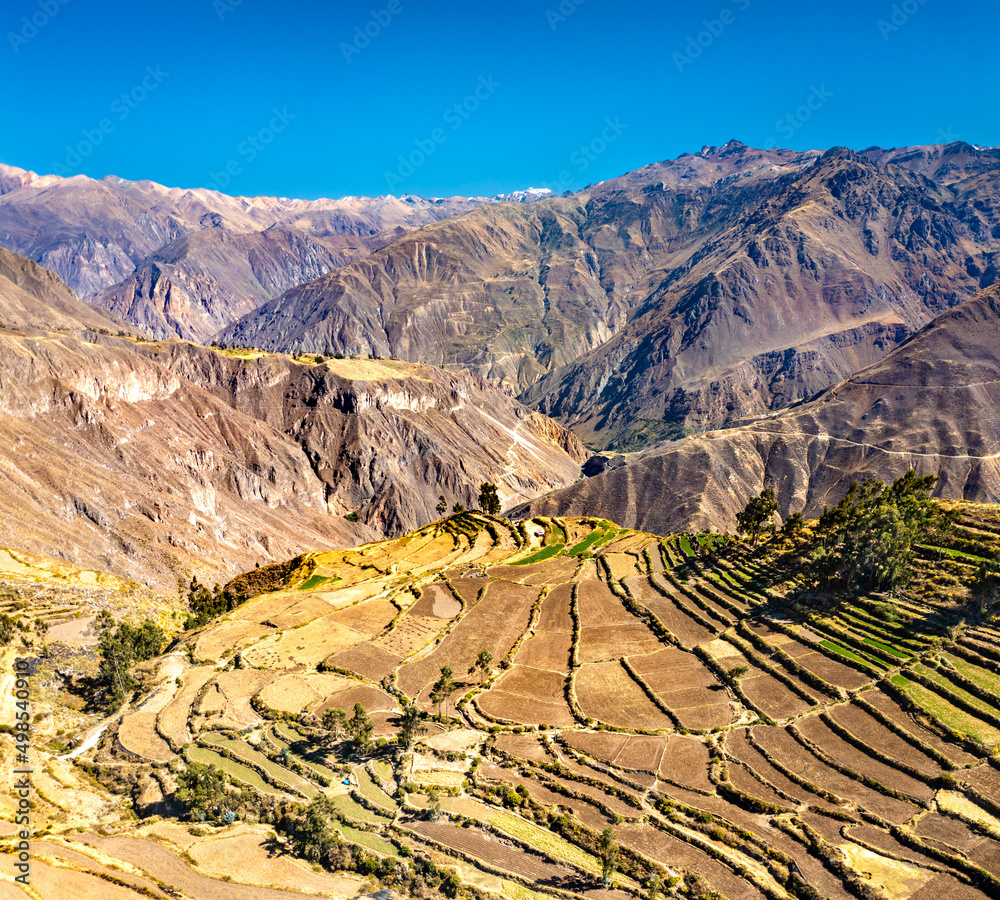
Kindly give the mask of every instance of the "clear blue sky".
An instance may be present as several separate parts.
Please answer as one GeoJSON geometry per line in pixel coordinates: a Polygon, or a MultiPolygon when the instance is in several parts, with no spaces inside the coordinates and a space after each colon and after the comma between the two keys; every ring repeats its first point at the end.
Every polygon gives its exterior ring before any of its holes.
{"type": "Polygon", "coordinates": [[[1000,145],[1000,70],[995,63],[1000,6],[995,0],[841,0],[836,4],[781,0],[693,0],[687,3],[551,0],[458,2],[425,0],[284,0],[178,0],[154,4],[97,0],[7,0],[0,15],[0,82],[4,87],[0,161],[39,171],[149,179],[173,186],[224,186],[228,193],[305,197],[415,193],[432,196],[494,193],[532,186],[574,188],[734,137],[752,145],[886,147],[960,139],[983,145],[1000,145]]]}

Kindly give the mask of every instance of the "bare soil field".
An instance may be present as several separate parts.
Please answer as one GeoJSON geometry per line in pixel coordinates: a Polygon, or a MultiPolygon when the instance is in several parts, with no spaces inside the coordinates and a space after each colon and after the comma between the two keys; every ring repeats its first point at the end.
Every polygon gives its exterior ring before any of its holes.
{"type": "Polygon", "coordinates": [[[514,661],[519,665],[539,669],[545,669],[565,675],[569,674],[572,645],[572,634],[565,632],[552,632],[537,630],[534,635],[525,642],[518,651],[514,661]]]}
{"type": "Polygon", "coordinates": [[[780,720],[803,714],[812,707],[809,703],[771,675],[759,669],[752,668],[748,673],[740,678],[740,686],[749,700],[774,720],[780,720]]]}
{"type": "Polygon", "coordinates": [[[487,598],[469,611],[445,637],[432,653],[415,662],[405,664],[399,668],[398,681],[401,689],[410,696],[417,696],[438,678],[441,666],[449,665],[458,676],[468,671],[482,649],[490,650],[495,661],[503,659],[528,624],[532,605],[539,596],[539,589],[496,580],[487,588],[487,598]]]}
{"type": "Polygon", "coordinates": [[[619,662],[589,664],[580,668],[575,679],[575,689],[579,703],[584,715],[616,727],[628,729],[642,728],[651,730],[673,727],[670,719],[653,704],[642,690],[631,678],[619,662]]]}

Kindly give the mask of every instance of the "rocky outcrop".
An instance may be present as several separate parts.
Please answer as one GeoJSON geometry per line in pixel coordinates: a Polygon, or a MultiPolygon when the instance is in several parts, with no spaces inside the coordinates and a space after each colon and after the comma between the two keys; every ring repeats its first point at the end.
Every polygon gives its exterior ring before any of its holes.
{"type": "Polygon", "coordinates": [[[631,460],[629,464],[513,509],[514,516],[580,514],[604,516],[625,525],[659,533],[702,528],[735,529],[735,513],[766,484],[776,489],[783,518],[795,511],[812,518],[840,499],[853,481],[872,477],[889,483],[913,467],[919,474],[940,474],[937,491],[940,496],[983,502],[1000,503],[1000,289],[998,285],[945,313],[880,362],[779,415],[671,443],[631,460]]]}

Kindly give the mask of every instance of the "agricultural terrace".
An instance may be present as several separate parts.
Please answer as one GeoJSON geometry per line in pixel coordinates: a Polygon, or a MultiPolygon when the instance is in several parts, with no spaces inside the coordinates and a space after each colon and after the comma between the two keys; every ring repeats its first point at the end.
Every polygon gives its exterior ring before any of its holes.
{"type": "MultiPolygon", "coordinates": [[[[894,596],[818,596],[803,592],[794,564],[795,538],[769,540],[762,548],[712,535],[649,536],[590,519],[537,519],[516,524],[477,514],[456,515],[402,538],[345,551],[307,554],[269,590],[197,630],[183,634],[173,653],[145,665],[150,690],[112,723],[93,763],[150,773],[138,811],[170,809],[170,788],[184,761],[210,763],[270,810],[330,798],[340,839],[367,859],[429,859],[455,875],[461,890],[487,896],[621,898],[647,896],[652,878],[666,896],[877,898],[984,898],[1000,896],[1000,629],[969,616],[968,588],[978,566],[1000,549],[1000,518],[995,509],[957,504],[948,537],[917,548],[913,582],[894,596]],[[340,709],[348,720],[359,703],[372,725],[364,742],[330,718],[340,709]],[[619,848],[612,878],[603,882],[599,836],[610,827],[619,848]],[[420,724],[409,747],[398,745],[403,711],[414,703],[420,724]]],[[[169,842],[149,860],[139,848],[87,834],[48,839],[42,851],[95,878],[105,854],[125,853],[134,879],[156,880],[169,842]]],[[[222,843],[175,847],[210,868],[226,846],[250,846],[261,837],[252,813],[242,812],[222,843]]]]}

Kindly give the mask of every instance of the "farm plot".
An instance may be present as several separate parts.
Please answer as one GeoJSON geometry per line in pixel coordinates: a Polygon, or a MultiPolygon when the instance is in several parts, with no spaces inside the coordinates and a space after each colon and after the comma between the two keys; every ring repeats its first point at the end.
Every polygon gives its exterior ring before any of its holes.
{"type": "Polygon", "coordinates": [[[467,577],[450,577],[449,581],[458,597],[462,600],[466,607],[470,608],[479,602],[482,591],[489,583],[488,578],[469,576],[467,577]]]}
{"type": "Polygon", "coordinates": [[[672,721],[661,711],[652,702],[618,662],[592,663],[581,667],[576,675],[575,688],[577,698],[584,715],[617,728],[654,730],[672,728],[672,721]]]}
{"type": "Polygon", "coordinates": [[[624,578],[643,574],[643,570],[639,567],[638,558],[633,554],[618,552],[605,552],[602,556],[610,570],[612,578],[616,581],[620,581],[624,578]]]}
{"type": "Polygon", "coordinates": [[[259,623],[239,620],[221,622],[209,628],[196,641],[193,652],[194,662],[215,662],[227,654],[231,655],[270,635],[275,635],[275,629],[259,623]]]}
{"type": "Polygon", "coordinates": [[[623,583],[634,598],[660,621],[663,626],[672,634],[685,649],[690,649],[714,639],[715,632],[711,631],[693,617],[671,597],[666,597],[651,585],[649,578],[637,577],[626,579],[623,583]]]}
{"type": "Polygon", "coordinates": [[[927,784],[863,752],[837,735],[818,717],[801,719],[797,726],[801,734],[814,743],[824,752],[841,764],[894,790],[914,798],[917,802],[926,802],[934,796],[934,790],[927,784]]]}
{"type": "Polygon", "coordinates": [[[157,713],[149,712],[139,712],[124,716],[118,730],[118,740],[122,747],[128,752],[151,762],[166,762],[172,759],[175,755],[168,744],[156,731],[157,713]]]}
{"type": "Polygon", "coordinates": [[[350,896],[362,890],[365,884],[364,877],[351,874],[333,875],[316,871],[306,863],[285,854],[277,855],[272,850],[271,839],[264,830],[251,829],[246,826],[238,826],[231,831],[197,842],[186,851],[201,871],[213,877],[253,886],[265,884],[299,893],[306,892],[323,895],[350,896]]]}
{"type": "MultiPolygon", "coordinates": [[[[950,728],[970,736],[975,740],[991,748],[1000,745],[1000,731],[976,717],[954,706],[938,694],[915,682],[909,680],[901,675],[892,676],[891,682],[900,689],[916,704],[950,728]]],[[[940,678],[932,678],[934,682],[940,678]]],[[[957,688],[954,693],[959,694],[957,688]]]]}
{"type": "Polygon", "coordinates": [[[312,593],[297,590],[284,592],[280,591],[254,598],[237,608],[231,615],[232,620],[267,625],[273,628],[284,629],[297,627],[330,612],[331,606],[326,600],[312,593]]]}
{"type": "Polygon", "coordinates": [[[489,650],[497,661],[502,660],[528,625],[532,606],[539,594],[539,589],[497,580],[490,585],[483,600],[467,613],[432,652],[418,661],[407,663],[400,667],[397,680],[402,691],[411,697],[419,697],[439,676],[440,667],[448,665],[459,677],[470,670],[480,650],[489,650]]]}
{"type": "Polygon", "coordinates": [[[559,726],[569,726],[575,722],[565,698],[566,675],[562,673],[515,665],[501,676],[487,692],[477,698],[478,705],[484,713],[499,719],[528,724],[549,724],[559,726]]]}
{"type": "Polygon", "coordinates": [[[800,715],[811,708],[811,704],[768,673],[749,665],[747,673],[739,678],[740,687],[749,701],[761,710],[764,714],[777,721],[800,715]]]}
{"type": "Polygon", "coordinates": [[[324,673],[303,673],[305,674],[283,675],[268,683],[256,696],[265,706],[280,713],[296,714],[308,710],[317,705],[330,695],[356,685],[352,680],[340,675],[324,673]]]}
{"type": "Polygon", "coordinates": [[[348,670],[378,683],[385,677],[393,673],[402,661],[402,657],[379,646],[374,643],[364,643],[350,649],[332,655],[324,661],[324,666],[348,670]]]}
{"type": "Polygon", "coordinates": [[[188,719],[192,705],[199,691],[218,671],[212,666],[203,666],[188,669],[180,675],[181,685],[173,698],[158,714],[158,728],[174,750],[178,750],[189,740],[188,719]]]}
{"type": "Polygon", "coordinates": [[[753,729],[753,734],[761,745],[788,769],[810,784],[818,785],[842,798],[853,802],[895,824],[901,824],[909,820],[918,810],[913,804],[882,795],[828,766],[799,744],[783,729],[758,726],[753,729]]]}
{"type": "Polygon", "coordinates": [[[928,778],[936,777],[942,771],[939,763],[904,740],[855,704],[839,705],[830,711],[830,715],[833,721],[855,737],[877,748],[884,754],[918,770],[928,778]]]}
{"type": "Polygon", "coordinates": [[[619,843],[633,849],[653,860],[671,868],[678,868],[696,874],[708,884],[710,888],[728,897],[750,900],[763,900],[763,895],[753,886],[699,848],[665,833],[659,829],[638,825],[626,825],[618,828],[619,843]]]}
{"type": "Polygon", "coordinates": [[[316,715],[321,716],[326,710],[338,708],[350,712],[358,702],[370,713],[381,712],[391,712],[397,710],[397,704],[395,698],[380,689],[367,685],[354,683],[354,686],[333,693],[327,696],[314,711],[316,715]]]}
{"type": "Polygon", "coordinates": [[[580,664],[602,661],[647,653],[660,649],[662,645],[654,633],[643,623],[622,606],[621,602],[603,582],[588,581],[578,583],[578,608],[581,625],[578,653],[580,664]]]}
{"type": "Polygon", "coordinates": [[[716,678],[696,656],[672,647],[660,649],[648,655],[629,658],[629,662],[635,672],[663,704],[672,710],[687,729],[698,729],[729,725],[733,720],[727,694],[716,678]]]}
{"type": "Polygon", "coordinates": [[[273,678],[274,674],[268,671],[253,669],[239,669],[219,673],[207,686],[206,690],[193,710],[210,721],[213,727],[238,729],[260,724],[262,720],[258,713],[251,706],[250,699],[273,678]]]}
{"type": "Polygon", "coordinates": [[[424,616],[411,609],[401,615],[390,630],[370,643],[372,647],[386,652],[399,660],[405,659],[433,643],[449,624],[450,619],[430,615],[424,616]]]}
{"type": "Polygon", "coordinates": [[[569,673],[572,644],[572,634],[565,632],[552,632],[536,630],[535,634],[526,641],[518,651],[515,660],[518,665],[555,672],[565,675],[569,673]]]}
{"type": "Polygon", "coordinates": [[[314,669],[329,656],[357,645],[371,638],[372,634],[362,632],[341,624],[336,619],[336,613],[331,613],[297,628],[274,634],[260,641],[242,655],[250,666],[278,670],[293,670],[314,669]]]}
{"type": "Polygon", "coordinates": [[[629,739],[628,735],[605,732],[566,732],[559,738],[568,746],[604,762],[611,763],[623,749],[629,739]]]}
{"type": "Polygon", "coordinates": [[[540,888],[548,887],[559,888],[588,896],[626,896],[613,892],[606,892],[600,889],[598,880],[566,866],[547,861],[541,856],[511,846],[501,838],[479,829],[458,827],[448,823],[419,820],[404,820],[403,826],[421,836],[456,851],[463,856],[479,861],[489,868],[497,868],[532,882],[540,888]]]}
{"type": "Polygon", "coordinates": [[[205,733],[198,738],[211,749],[228,751],[236,760],[258,770],[262,771],[274,782],[311,800],[318,792],[315,785],[298,775],[272,761],[262,753],[241,740],[226,737],[218,733],[205,733]]]}
{"type": "Polygon", "coordinates": [[[574,629],[571,611],[571,599],[573,586],[569,584],[559,584],[550,590],[541,602],[538,625],[536,630],[540,632],[572,633],[574,629]]]}
{"type": "Polygon", "coordinates": [[[225,772],[236,780],[245,784],[266,796],[283,797],[289,796],[265,782],[258,772],[246,765],[225,757],[214,751],[201,747],[191,747],[186,750],[185,756],[191,762],[214,766],[225,772]]]}
{"type": "MultiPolygon", "coordinates": [[[[66,840],[93,848],[108,858],[121,860],[136,870],[144,872],[157,882],[171,886],[184,896],[202,898],[206,900],[244,900],[252,890],[253,900],[301,900],[303,894],[267,887],[252,887],[211,878],[199,872],[172,850],[152,840],[119,836],[105,837],[89,834],[67,836],[66,840]]],[[[95,892],[80,894],[45,894],[42,896],[86,896],[105,897],[104,887],[99,887],[95,892]]]]}
{"type": "Polygon", "coordinates": [[[967,766],[975,763],[977,759],[956,744],[944,740],[937,734],[917,721],[910,713],[900,707],[896,701],[879,690],[871,690],[864,694],[865,701],[884,715],[894,724],[912,736],[922,745],[943,755],[957,766],[967,766]]]}
{"type": "Polygon", "coordinates": [[[849,690],[855,690],[869,682],[869,677],[848,665],[835,661],[824,655],[808,644],[794,640],[778,632],[773,633],[788,638],[783,642],[777,641],[774,637],[762,635],[771,643],[775,643],[801,666],[828,683],[849,690]]]}
{"type": "Polygon", "coordinates": [[[515,757],[536,762],[551,762],[552,758],[539,738],[529,735],[500,734],[496,739],[496,747],[503,752],[515,757]]]}

